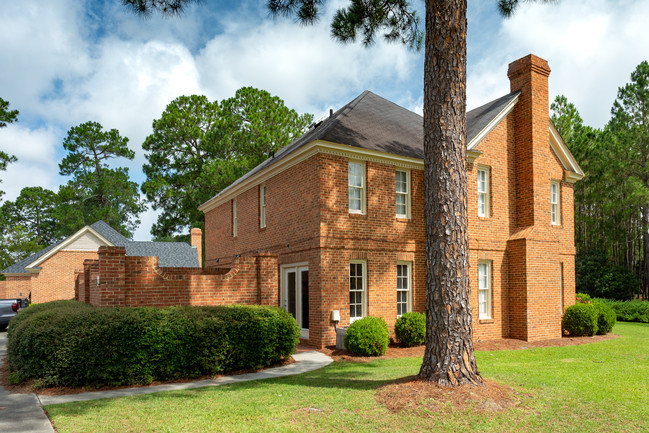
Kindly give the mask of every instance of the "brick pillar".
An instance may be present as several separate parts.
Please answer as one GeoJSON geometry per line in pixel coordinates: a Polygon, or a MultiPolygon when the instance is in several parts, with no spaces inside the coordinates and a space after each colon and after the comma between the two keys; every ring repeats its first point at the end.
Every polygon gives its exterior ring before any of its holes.
{"type": "Polygon", "coordinates": [[[193,246],[197,249],[198,259],[199,263],[199,267],[202,267],[202,230],[199,228],[192,228],[190,232],[191,244],[193,246]]]}
{"type": "Polygon", "coordinates": [[[124,247],[115,247],[101,246],[98,252],[99,260],[99,291],[100,293],[98,306],[102,307],[107,306],[122,306],[125,299],[125,260],[126,252],[124,247]]]}
{"type": "Polygon", "coordinates": [[[257,257],[258,283],[259,301],[260,305],[279,306],[279,268],[277,255],[270,253],[260,253],[257,257]]]}
{"type": "Polygon", "coordinates": [[[517,211],[517,223],[518,227],[533,226],[537,220],[549,219],[549,179],[543,179],[548,175],[542,169],[549,142],[549,113],[548,80],[550,69],[547,61],[531,54],[509,64],[508,75],[512,92],[521,91],[518,101],[513,111],[515,136],[517,211]]]}

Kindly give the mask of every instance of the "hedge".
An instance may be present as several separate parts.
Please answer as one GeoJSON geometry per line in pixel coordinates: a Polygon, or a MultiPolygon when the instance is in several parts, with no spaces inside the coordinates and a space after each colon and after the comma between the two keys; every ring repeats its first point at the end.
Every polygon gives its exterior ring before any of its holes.
{"type": "Polygon", "coordinates": [[[426,318],[423,313],[413,312],[408,312],[398,318],[395,324],[395,335],[397,340],[402,344],[408,347],[424,344],[426,333],[426,318]]]}
{"type": "Polygon", "coordinates": [[[256,306],[138,308],[96,308],[72,301],[36,305],[21,312],[13,319],[8,337],[8,363],[11,383],[19,383],[32,378],[37,386],[90,386],[148,384],[155,380],[170,380],[212,375],[245,369],[257,369],[289,357],[294,351],[299,339],[299,327],[292,316],[280,308],[256,306]]]}
{"type": "Polygon", "coordinates": [[[389,332],[387,324],[382,318],[369,316],[355,321],[348,327],[345,336],[344,343],[347,350],[354,354],[362,356],[379,356],[385,354],[389,341],[389,332]]]}
{"type": "Polygon", "coordinates": [[[570,335],[577,336],[592,336],[598,331],[598,313],[592,304],[587,304],[577,303],[567,308],[562,319],[562,326],[570,335]]]}
{"type": "Polygon", "coordinates": [[[598,324],[597,335],[604,335],[611,332],[616,322],[616,313],[611,307],[604,303],[596,301],[592,304],[595,309],[598,315],[598,319],[597,326],[598,324]]]}
{"type": "Polygon", "coordinates": [[[611,307],[615,311],[618,321],[633,322],[649,323],[649,302],[637,300],[629,301],[613,301],[599,298],[595,301],[601,302],[611,307]]]}

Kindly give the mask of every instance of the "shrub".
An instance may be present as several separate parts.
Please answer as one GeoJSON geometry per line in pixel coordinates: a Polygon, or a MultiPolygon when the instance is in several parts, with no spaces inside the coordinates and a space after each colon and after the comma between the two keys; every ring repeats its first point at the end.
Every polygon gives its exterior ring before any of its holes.
{"type": "Polygon", "coordinates": [[[408,347],[424,344],[426,332],[426,319],[424,314],[415,312],[407,312],[397,319],[395,326],[395,334],[398,341],[408,347]]]}
{"type": "Polygon", "coordinates": [[[345,346],[351,353],[362,356],[379,356],[385,354],[389,341],[389,331],[386,323],[382,318],[376,317],[366,317],[355,321],[348,328],[345,335],[345,346]]]}
{"type": "Polygon", "coordinates": [[[604,303],[600,302],[593,302],[592,306],[593,305],[598,315],[598,319],[597,326],[598,324],[597,335],[604,335],[607,333],[611,332],[616,322],[616,313],[611,307],[604,303]]]}
{"type": "Polygon", "coordinates": [[[591,302],[591,298],[588,294],[582,293],[576,293],[575,298],[576,296],[576,302],[581,303],[587,304],[591,302]]]}
{"type": "Polygon", "coordinates": [[[639,286],[639,281],[635,274],[624,267],[614,264],[605,252],[590,251],[579,253],[576,259],[575,269],[576,285],[577,291],[589,294],[592,297],[599,297],[620,300],[624,300],[631,299],[638,290],[639,286]]]}
{"type": "Polygon", "coordinates": [[[615,311],[618,321],[649,323],[649,302],[637,300],[631,301],[614,301],[602,299],[597,299],[598,302],[604,303],[609,306],[615,311]]]}
{"type": "Polygon", "coordinates": [[[23,315],[8,337],[8,363],[12,380],[16,382],[34,378],[41,386],[88,386],[146,384],[156,380],[169,380],[210,375],[244,369],[260,368],[290,356],[294,351],[299,339],[299,327],[291,315],[278,308],[255,306],[138,308],[96,308],[73,302],[46,307],[43,303],[27,317],[23,315]]]}
{"type": "Polygon", "coordinates": [[[598,322],[598,316],[597,312],[592,304],[582,304],[578,303],[567,308],[563,316],[562,322],[562,326],[570,335],[577,336],[592,336],[597,332],[598,322]]]}

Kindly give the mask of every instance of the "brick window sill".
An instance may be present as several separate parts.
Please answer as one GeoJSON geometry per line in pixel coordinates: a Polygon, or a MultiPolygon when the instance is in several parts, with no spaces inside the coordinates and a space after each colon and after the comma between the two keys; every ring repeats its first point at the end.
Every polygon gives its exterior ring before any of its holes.
{"type": "Polygon", "coordinates": [[[367,214],[365,213],[366,214],[359,213],[355,213],[349,212],[349,214],[348,214],[350,218],[367,218],[367,214]]]}
{"type": "Polygon", "coordinates": [[[479,319],[479,324],[491,324],[495,323],[495,321],[492,317],[492,319],[479,319]]]}
{"type": "Polygon", "coordinates": [[[396,222],[407,223],[411,221],[411,219],[407,218],[397,217],[396,220],[396,222]]]}

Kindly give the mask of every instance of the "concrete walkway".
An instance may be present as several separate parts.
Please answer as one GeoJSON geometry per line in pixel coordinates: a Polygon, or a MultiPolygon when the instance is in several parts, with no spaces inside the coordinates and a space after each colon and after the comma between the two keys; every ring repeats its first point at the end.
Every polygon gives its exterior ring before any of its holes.
{"type": "MultiPolygon", "coordinates": [[[[333,360],[328,356],[316,351],[304,351],[292,355],[296,362],[288,365],[268,369],[258,372],[190,382],[166,384],[153,386],[81,393],[55,396],[46,396],[42,395],[38,397],[42,405],[46,405],[111,398],[154,393],[166,391],[183,390],[191,389],[256,380],[275,378],[299,374],[315,370],[330,364],[333,360]]],[[[0,432],[6,432],[1,427],[0,432]]]]}
{"type": "MultiPolygon", "coordinates": [[[[5,433],[54,433],[54,429],[39,403],[39,401],[35,394],[12,394],[0,385],[0,432],[5,433]]],[[[7,351],[6,347],[7,339],[7,332],[0,332],[0,366],[1,366],[7,351]]]]}

